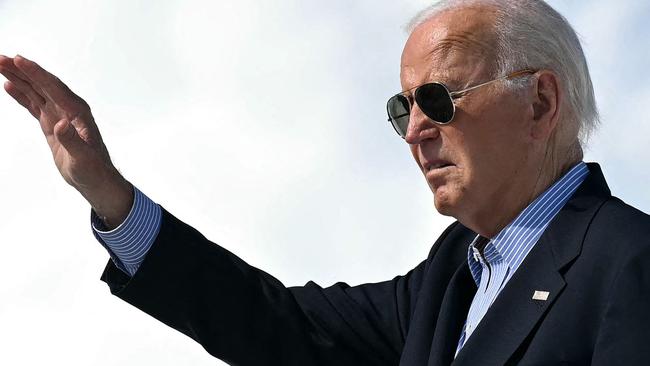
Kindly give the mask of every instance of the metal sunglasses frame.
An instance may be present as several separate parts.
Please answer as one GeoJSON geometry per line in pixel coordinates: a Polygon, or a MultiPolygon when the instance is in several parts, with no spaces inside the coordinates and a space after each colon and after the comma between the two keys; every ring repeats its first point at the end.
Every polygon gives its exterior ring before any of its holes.
{"type": "Polygon", "coordinates": [[[441,82],[431,82],[420,85],[396,94],[389,99],[389,102],[394,98],[401,95],[405,97],[409,104],[409,108],[408,113],[403,114],[393,118],[391,116],[389,108],[390,103],[387,103],[387,107],[388,120],[397,133],[403,138],[406,138],[397,129],[392,121],[405,116],[409,116],[412,109],[413,104],[409,98],[404,95],[413,90],[415,90],[413,99],[416,100],[417,90],[421,87],[427,85],[435,84],[443,87],[451,101],[452,107],[452,111],[451,118],[446,122],[437,121],[429,117],[427,113],[423,111],[433,122],[439,125],[445,125],[451,123],[455,116],[456,106],[453,100],[468,92],[493,83],[504,80],[509,80],[523,75],[536,73],[539,70],[529,69],[523,69],[489,81],[488,81],[456,91],[451,92],[445,84],[441,82]]]}

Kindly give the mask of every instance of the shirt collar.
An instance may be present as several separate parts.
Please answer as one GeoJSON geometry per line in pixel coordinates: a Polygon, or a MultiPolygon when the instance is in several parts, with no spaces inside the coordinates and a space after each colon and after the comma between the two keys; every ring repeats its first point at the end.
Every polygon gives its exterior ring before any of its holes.
{"type": "MultiPolygon", "coordinates": [[[[503,259],[510,269],[510,276],[516,271],[526,256],[534,246],[545,229],[553,218],[561,209],[589,173],[587,165],[583,162],[579,162],[525,208],[518,216],[486,244],[484,251],[484,257],[489,264],[503,259]]],[[[475,245],[481,237],[477,236],[468,247],[468,263],[474,279],[478,286],[481,276],[481,263],[475,259],[475,245]]]]}

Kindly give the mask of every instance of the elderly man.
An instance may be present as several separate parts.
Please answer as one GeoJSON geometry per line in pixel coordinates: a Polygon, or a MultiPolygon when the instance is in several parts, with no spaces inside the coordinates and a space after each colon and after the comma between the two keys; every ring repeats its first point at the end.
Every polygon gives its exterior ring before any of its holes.
{"type": "Polygon", "coordinates": [[[427,259],[405,275],[386,282],[350,287],[342,282],[325,289],[310,281],[306,286],[287,288],[269,275],[245,263],[171,215],[122,178],[112,164],[87,105],[56,78],[25,57],[0,58],[0,71],[9,79],[4,89],[39,120],[61,175],[93,205],[93,230],[112,256],[101,279],[109,284],[112,293],[198,341],[214,356],[236,365],[464,365],[647,364],[650,352],[643,342],[650,333],[650,291],[650,218],[611,195],[598,165],[583,163],[581,143],[598,119],[588,70],[579,41],[567,21],[542,1],[445,1],[420,13],[413,21],[401,61],[402,92],[390,98],[386,109],[394,129],[407,142],[435,197],[436,210],[457,219],[434,244],[427,259]]]}

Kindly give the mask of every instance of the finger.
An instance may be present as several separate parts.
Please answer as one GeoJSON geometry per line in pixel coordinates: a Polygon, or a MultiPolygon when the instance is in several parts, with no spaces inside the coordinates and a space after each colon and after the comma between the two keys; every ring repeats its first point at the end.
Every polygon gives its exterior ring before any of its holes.
{"type": "Polygon", "coordinates": [[[12,97],[21,105],[27,109],[37,120],[40,116],[40,108],[33,106],[31,100],[24,94],[12,83],[13,82],[8,81],[4,83],[4,88],[7,93],[12,97]]]}
{"type": "Polygon", "coordinates": [[[32,88],[32,86],[26,81],[12,72],[0,66],[0,73],[6,77],[10,81],[24,94],[36,105],[40,107],[46,102],[44,98],[32,88]]]}
{"type": "Polygon", "coordinates": [[[55,103],[66,109],[69,107],[77,106],[75,104],[80,98],[75,94],[62,82],[55,76],[42,68],[38,64],[19,55],[17,55],[13,60],[17,69],[24,73],[27,78],[33,83],[35,89],[43,91],[45,97],[48,97],[55,103]]]}
{"type": "Polygon", "coordinates": [[[35,85],[32,85],[33,82],[24,74],[24,72],[17,68],[14,62],[14,59],[0,54],[0,70],[6,70],[12,73],[12,74],[30,84],[33,89],[43,97],[45,93],[41,90],[35,85]]]}
{"type": "Polygon", "coordinates": [[[54,125],[54,135],[59,142],[68,152],[72,157],[81,157],[85,155],[87,147],[83,139],[79,135],[76,129],[68,119],[62,119],[54,125]]]}
{"type": "MultiPolygon", "coordinates": [[[[6,55],[0,55],[0,68],[3,68],[8,69],[16,74],[22,74],[22,71],[21,71],[15,66],[13,58],[5,56],[6,55]]],[[[26,80],[26,76],[23,75],[22,78],[26,80]]]]}

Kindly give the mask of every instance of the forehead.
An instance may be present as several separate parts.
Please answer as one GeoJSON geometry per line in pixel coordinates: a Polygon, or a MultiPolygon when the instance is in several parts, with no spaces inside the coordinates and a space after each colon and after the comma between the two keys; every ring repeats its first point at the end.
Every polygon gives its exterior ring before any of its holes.
{"type": "Polygon", "coordinates": [[[484,6],[471,7],[448,10],[434,16],[415,28],[407,41],[402,54],[400,76],[403,88],[407,89],[432,80],[446,81],[467,80],[487,71],[494,58],[494,47],[496,40],[493,30],[493,26],[496,16],[494,9],[484,6]]]}

